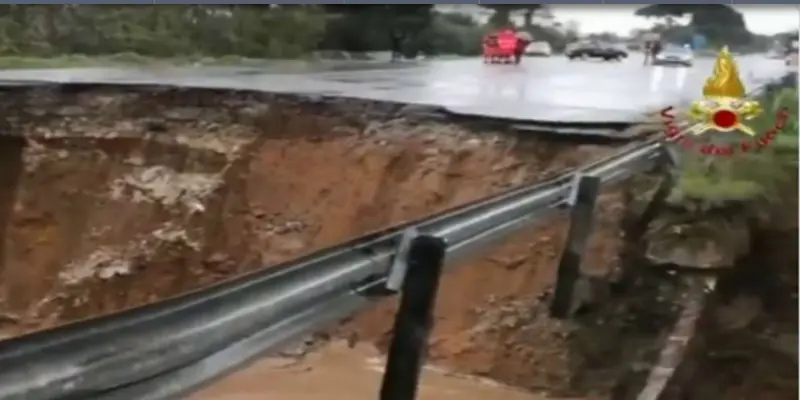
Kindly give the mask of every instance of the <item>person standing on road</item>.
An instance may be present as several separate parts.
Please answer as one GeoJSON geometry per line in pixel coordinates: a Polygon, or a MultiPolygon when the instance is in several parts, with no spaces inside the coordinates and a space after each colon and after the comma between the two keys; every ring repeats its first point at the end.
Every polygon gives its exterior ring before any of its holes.
{"type": "Polygon", "coordinates": [[[402,60],[402,47],[404,38],[402,34],[399,30],[393,30],[390,37],[391,57],[391,62],[402,60]]]}
{"type": "Polygon", "coordinates": [[[521,38],[517,38],[517,41],[516,46],[514,50],[514,63],[516,64],[520,64],[523,55],[526,48],[528,44],[525,40],[521,38]]]}
{"type": "Polygon", "coordinates": [[[660,44],[661,39],[660,35],[652,32],[647,33],[641,38],[643,42],[644,58],[644,65],[646,66],[652,62],[654,57],[654,50],[661,51],[660,44]]]}
{"type": "Polygon", "coordinates": [[[658,40],[653,43],[652,47],[651,60],[651,64],[661,52],[663,50],[663,46],[660,40],[658,40]]]}
{"type": "Polygon", "coordinates": [[[645,42],[644,51],[645,51],[644,64],[646,66],[653,63],[656,57],[663,49],[663,47],[659,39],[645,42]]]}
{"type": "Polygon", "coordinates": [[[645,40],[643,48],[644,52],[644,58],[643,65],[646,66],[649,64],[651,52],[652,52],[653,41],[649,40],[645,40]]]}
{"type": "Polygon", "coordinates": [[[522,58],[528,45],[533,41],[533,37],[527,31],[523,31],[516,32],[517,41],[514,53],[514,60],[515,64],[520,64],[522,58]]]}

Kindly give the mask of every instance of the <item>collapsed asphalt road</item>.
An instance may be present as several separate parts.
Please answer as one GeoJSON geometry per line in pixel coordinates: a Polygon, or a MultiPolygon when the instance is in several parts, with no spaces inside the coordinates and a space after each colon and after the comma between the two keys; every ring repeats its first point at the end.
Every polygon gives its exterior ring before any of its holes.
{"type": "MultiPolygon", "coordinates": [[[[364,64],[363,69],[356,68],[300,73],[279,73],[261,68],[210,67],[191,67],[156,69],[128,69],[106,68],[28,70],[11,70],[0,72],[0,80],[11,81],[81,82],[100,83],[159,84],[197,87],[251,89],[275,92],[353,97],[368,99],[443,106],[455,113],[488,117],[545,121],[622,122],[639,120],[644,113],[669,105],[683,104],[698,97],[703,83],[712,70],[713,58],[698,58],[693,68],[644,67],[638,54],[620,63],[585,61],[569,61],[561,57],[525,59],[522,65],[484,65],[478,58],[428,62],[399,68],[384,64],[364,64]]],[[[786,73],[783,61],[766,59],[763,55],[738,56],[741,77],[748,89],[786,73]]]]}

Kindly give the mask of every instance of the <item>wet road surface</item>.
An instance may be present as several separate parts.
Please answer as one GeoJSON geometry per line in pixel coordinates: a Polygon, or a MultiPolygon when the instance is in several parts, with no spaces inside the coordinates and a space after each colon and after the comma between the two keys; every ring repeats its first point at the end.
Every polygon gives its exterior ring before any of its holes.
{"type": "MultiPolygon", "coordinates": [[[[29,81],[146,84],[162,84],[197,87],[247,89],[314,95],[330,95],[442,106],[455,113],[461,114],[528,121],[603,122],[624,122],[641,120],[644,114],[666,106],[684,104],[699,97],[704,80],[711,74],[714,59],[698,58],[692,68],[672,67],[643,67],[641,58],[635,54],[621,63],[589,61],[570,61],[558,56],[547,58],[526,58],[521,65],[485,65],[478,59],[460,59],[399,66],[368,64],[362,67],[348,68],[311,69],[301,73],[284,73],[259,68],[213,67],[194,67],[151,69],[128,69],[106,68],[0,71],[0,81],[29,81]]],[[[782,60],[767,59],[763,54],[737,57],[744,84],[749,90],[787,72],[782,60]]]]}

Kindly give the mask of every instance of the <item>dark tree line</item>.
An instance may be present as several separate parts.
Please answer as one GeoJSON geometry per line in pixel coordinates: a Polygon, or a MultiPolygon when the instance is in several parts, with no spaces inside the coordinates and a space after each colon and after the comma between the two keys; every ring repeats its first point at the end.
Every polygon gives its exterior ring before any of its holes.
{"type": "Polygon", "coordinates": [[[298,57],[320,49],[359,51],[386,50],[400,45],[404,51],[417,51],[474,54],[479,51],[482,29],[469,19],[435,12],[432,5],[283,5],[169,5],[147,6],[62,4],[58,5],[0,5],[0,55],[52,56],[66,54],[98,55],[128,52],[159,57],[190,55],[214,56],[234,55],[257,58],[274,57],[298,57]]]}
{"type": "Polygon", "coordinates": [[[267,6],[249,6],[241,5],[219,6],[190,5],[136,6],[104,5],[100,6],[66,4],[62,5],[0,5],[0,53],[45,56],[80,53],[90,55],[129,52],[155,56],[170,56],[191,54],[216,55],[236,54],[247,56],[261,56],[292,57],[302,54],[317,43],[325,28],[324,11],[313,6],[271,8],[267,6]]]}
{"type": "MultiPolygon", "coordinates": [[[[726,5],[712,4],[656,4],[647,6],[637,10],[636,15],[640,16],[662,18],[690,16],[689,24],[685,27],[675,27],[674,35],[691,37],[695,33],[705,36],[711,46],[718,47],[724,45],[734,47],[745,47],[751,44],[756,38],[747,28],[743,16],[731,7],[726,5]]],[[[664,32],[668,35],[672,32],[664,32]]]]}

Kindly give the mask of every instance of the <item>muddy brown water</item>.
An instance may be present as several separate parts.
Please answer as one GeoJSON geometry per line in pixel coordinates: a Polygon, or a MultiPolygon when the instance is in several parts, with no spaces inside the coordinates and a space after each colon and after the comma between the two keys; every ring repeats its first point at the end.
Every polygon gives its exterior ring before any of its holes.
{"type": "MultiPolygon", "coordinates": [[[[380,352],[365,343],[350,349],[344,342],[335,342],[301,359],[282,357],[266,358],[243,370],[190,397],[194,400],[238,399],[317,400],[373,399],[377,398],[380,387],[384,363],[380,352]]],[[[420,400],[456,399],[489,400],[500,398],[511,400],[550,400],[546,395],[532,393],[513,388],[489,379],[451,373],[440,369],[428,367],[423,372],[418,394],[420,400]]]]}

